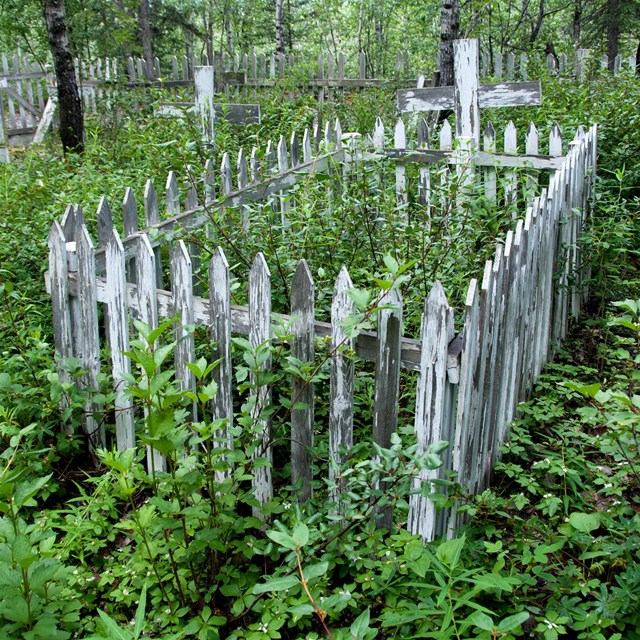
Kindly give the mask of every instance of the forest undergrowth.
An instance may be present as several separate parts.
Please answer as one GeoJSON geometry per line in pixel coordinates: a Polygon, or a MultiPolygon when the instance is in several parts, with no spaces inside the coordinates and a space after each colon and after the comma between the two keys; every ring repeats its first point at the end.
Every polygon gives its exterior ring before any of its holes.
{"type": "MultiPolygon", "coordinates": [[[[81,202],[91,225],[100,195],[107,194],[115,204],[129,185],[141,194],[147,177],[162,185],[168,173],[202,161],[189,128],[150,118],[126,119],[125,110],[90,125],[84,158],[61,158],[54,141],[39,149],[14,153],[12,164],[1,167],[0,307],[2,311],[0,393],[0,630],[5,638],[281,638],[515,638],[640,638],[639,501],[640,324],[638,139],[628,133],[638,126],[639,81],[625,75],[582,85],[550,79],[544,82],[544,106],[521,115],[516,109],[485,116],[514,120],[522,132],[528,117],[545,126],[558,119],[568,139],[578,125],[599,122],[599,177],[592,224],[584,238],[593,273],[589,310],[541,376],[531,400],[522,404],[489,489],[478,496],[462,495],[453,482],[448,500],[458,500],[469,518],[456,539],[424,545],[400,523],[388,534],[375,527],[371,515],[390,506],[404,514],[415,468],[438,465],[445,445],[438,442],[422,457],[411,443],[411,423],[403,424],[391,447],[372,459],[369,442],[359,442],[351,452],[347,477],[350,504],[339,517],[323,504],[329,488],[318,481],[315,499],[303,510],[295,505],[295,490],[283,491],[265,507],[271,524],[254,517],[255,500],[247,483],[254,470],[252,430],[256,428],[251,406],[239,407],[235,435],[246,443],[229,458],[214,443],[219,424],[206,418],[206,407],[217,390],[208,381],[212,363],[203,358],[193,364],[197,393],[180,391],[171,373],[156,374],[173,352],[169,323],[152,333],[140,326],[141,339],[130,350],[138,367],[129,387],[140,406],[145,442],[162,450],[168,461],[167,472],[143,470],[144,451],[106,451],[90,458],[78,424],[85,395],[59,380],[53,360],[49,303],[43,284],[48,228],[70,202],[81,202]],[[202,418],[184,429],[187,403],[200,405],[202,418]]],[[[311,124],[314,108],[306,98],[281,101],[265,96],[263,129],[238,133],[222,125],[218,134],[230,152],[257,139],[261,142],[311,124]]],[[[354,270],[365,286],[391,269],[416,272],[411,250],[389,262],[392,243],[372,249],[366,234],[362,244],[379,266],[354,258],[354,270]]],[[[340,111],[345,130],[373,124],[371,97],[354,95],[340,111]]],[[[470,264],[504,227],[497,217],[469,239],[470,264]]],[[[237,384],[248,392],[261,354],[251,353],[241,341],[235,345],[246,366],[237,384]]],[[[320,250],[314,272],[329,296],[334,266],[320,250]]],[[[371,395],[371,383],[365,376],[355,391],[363,407],[371,395]]],[[[343,226],[330,244],[338,264],[349,249],[338,246],[343,226]]],[[[290,269],[298,256],[278,249],[272,254],[290,269]]],[[[357,191],[338,217],[348,226],[347,211],[359,207],[357,191]]],[[[317,460],[327,458],[326,442],[318,438],[317,460]]],[[[405,289],[423,292],[420,273],[405,289]]],[[[390,97],[377,96],[381,109],[390,111],[390,97]]],[[[258,227],[248,242],[257,244],[264,231],[258,227]]],[[[409,417],[412,399],[407,393],[403,409],[409,417]]],[[[365,413],[357,426],[363,434],[368,425],[365,413]]],[[[283,368],[274,386],[292,373],[283,368]]],[[[473,265],[458,280],[466,283],[473,265]]]]}

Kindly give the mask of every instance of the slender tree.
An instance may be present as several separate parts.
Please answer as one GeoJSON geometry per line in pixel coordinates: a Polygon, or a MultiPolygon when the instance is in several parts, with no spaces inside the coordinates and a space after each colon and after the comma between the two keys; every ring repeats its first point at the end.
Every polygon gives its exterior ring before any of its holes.
{"type": "Polygon", "coordinates": [[[454,64],[453,41],[460,37],[460,5],[459,0],[442,0],[441,11],[440,61],[440,85],[447,86],[453,85],[454,79],[454,64]]]}
{"type": "Polygon", "coordinates": [[[142,45],[143,56],[147,69],[147,75],[153,78],[154,58],[152,42],[152,34],[149,13],[149,4],[148,0],[141,0],[140,3],[138,19],[139,19],[139,25],[140,37],[142,45]]]}
{"type": "Polygon", "coordinates": [[[284,0],[275,0],[275,22],[276,44],[276,52],[280,54],[285,54],[285,32],[284,9],[284,0]]]}
{"type": "Polygon", "coordinates": [[[72,57],[70,52],[68,35],[65,17],[64,0],[43,0],[43,6],[50,48],[53,60],[57,84],[57,90],[60,119],[60,135],[65,153],[71,151],[82,153],[84,145],[83,111],[72,57]]]}

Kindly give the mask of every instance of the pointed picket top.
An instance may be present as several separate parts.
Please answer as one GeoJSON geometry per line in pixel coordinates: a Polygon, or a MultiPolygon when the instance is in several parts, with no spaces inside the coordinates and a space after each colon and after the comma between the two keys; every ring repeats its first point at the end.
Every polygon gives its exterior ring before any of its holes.
{"type": "Polygon", "coordinates": [[[327,121],[325,124],[324,131],[324,135],[323,139],[326,145],[329,146],[332,141],[332,132],[330,123],[327,121]]]}
{"type": "Polygon", "coordinates": [[[243,149],[241,148],[238,153],[237,166],[237,177],[238,189],[242,189],[246,187],[248,183],[248,169],[245,155],[243,149]]]}
{"type": "Polygon", "coordinates": [[[84,214],[80,205],[70,205],[65,212],[62,221],[62,228],[67,241],[75,241],[81,227],[86,223],[84,214]]]}
{"type": "Polygon", "coordinates": [[[407,145],[406,138],[406,131],[404,121],[399,117],[395,125],[394,134],[394,148],[399,149],[405,149],[407,145]]]}
{"type": "Polygon", "coordinates": [[[483,137],[483,151],[490,153],[494,153],[496,149],[496,133],[493,125],[490,121],[485,127],[483,137]]]}
{"type": "Polygon", "coordinates": [[[159,215],[157,193],[151,180],[147,180],[145,187],[144,196],[145,226],[153,226],[159,222],[159,215]]]}
{"type": "Polygon", "coordinates": [[[260,176],[260,164],[258,154],[258,150],[255,145],[252,149],[250,159],[250,173],[251,183],[255,183],[259,180],[260,176]]]}
{"type": "Polygon", "coordinates": [[[216,196],[215,167],[214,161],[210,158],[208,158],[205,163],[204,187],[205,193],[205,205],[210,204],[215,200],[216,196]]]}
{"type": "Polygon", "coordinates": [[[322,139],[323,134],[321,126],[319,122],[315,122],[313,128],[313,150],[317,153],[319,149],[320,144],[323,138],[322,139]]]}
{"type": "Polygon", "coordinates": [[[124,234],[127,237],[137,232],[138,228],[137,206],[133,192],[131,188],[127,188],[123,200],[123,212],[124,234]]]}
{"type": "Polygon", "coordinates": [[[139,312],[140,319],[152,328],[158,327],[158,314],[156,292],[158,285],[156,281],[156,256],[146,233],[142,233],[138,237],[136,245],[136,277],[139,312]]]}
{"type": "Polygon", "coordinates": [[[510,50],[507,54],[507,58],[506,65],[507,65],[506,76],[507,80],[512,81],[514,77],[515,63],[515,54],[510,50]]]}
{"type": "Polygon", "coordinates": [[[555,122],[549,136],[549,155],[555,157],[562,156],[562,132],[559,124],[555,122]]]}
{"type": "Polygon", "coordinates": [[[170,171],[168,175],[165,188],[166,200],[166,213],[168,217],[177,216],[180,212],[180,206],[178,182],[174,171],[170,171]]]}
{"type": "Polygon", "coordinates": [[[342,127],[339,118],[336,117],[333,130],[336,147],[336,150],[340,150],[342,147],[342,127]]]}
{"type": "Polygon", "coordinates": [[[504,152],[506,153],[513,154],[517,153],[517,134],[515,126],[513,122],[509,121],[504,133],[504,152]]]}
{"type": "Polygon", "coordinates": [[[534,123],[532,121],[528,128],[525,138],[525,151],[527,155],[537,155],[539,152],[539,138],[538,131],[534,123]]]}
{"type": "Polygon", "coordinates": [[[223,155],[222,159],[220,172],[221,176],[221,181],[222,195],[226,195],[232,192],[233,188],[232,179],[232,172],[230,159],[229,155],[226,151],[223,155]]]}
{"type": "Polygon", "coordinates": [[[285,139],[282,134],[279,139],[277,147],[278,172],[283,173],[288,170],[288,154],[287,145],[285,139]]]}
{"type": "Polygon", "coordinates": [[[528,81],[528,56],[526,52],[522,52],[520,56],[520,75],[522,81],[528,81]]]}
{"type": "Polygon", "coordinates": [[[191,211],[198,207],[198,196],[194,176],[191,165],[186,165],[186,177],[184,181],[185,197],[184,205],[185,211],[191,211]]]}
{"type": "Polygon", "coordinates": [[[264,161],[265,161],[264,169],[266,174],[268,175],[272,173],[276,170],[276,154],[275,154],[273,142],[269,140],[266,148],[264,161]]]}
{"type": "Polygon", "coordinates": [[[297,133],[293,131],[290,138],[291,167],[293,168],[297,167],[300,163],[300,148],[298,140],[297,133]]]}
{"type": "Polygon", "coordinates": [[[376,150],[383,150],[385,145],[385,138],[384,125],[382,120],[379,116],[376,119],[373,135],[373,145],[376,150]]]}
{"type": "Polygon", "coordinates": [[[312,145],[310,132],[308,127],[304,130],[302,146],[303,152],[303,161],[306,163],[312,161],[312,145]]]}
{"type": "Polygon", "coordinates": [[[580,125],[579,125],[576,130],[573,140],[574,142],[578,142],[579,141],[583,138],[585,137],[585,133],[584,128],[580,125]]]}
{"type": "Polygon", "coordinates": [[[421,149],[429,149],[429,141],[430,133],[428,125],[424,118],[420,118],[417,128],[418,147],[421,149]]]}
{"type": "Polygon", "coordinates": [[[113,219],[111,210],[105,197],[102,196],[99,203],[97,212],[98,232],[99,246],[106,246],[111,235],[111,231],[113,230],[113,219]]]}
{"type": "Polygon", "coordinates": [[[451,150],[452,146],[452,129],[449,121],[445,120],[440,130],[439,138],[440,140],[440,150],[451,150]]]}

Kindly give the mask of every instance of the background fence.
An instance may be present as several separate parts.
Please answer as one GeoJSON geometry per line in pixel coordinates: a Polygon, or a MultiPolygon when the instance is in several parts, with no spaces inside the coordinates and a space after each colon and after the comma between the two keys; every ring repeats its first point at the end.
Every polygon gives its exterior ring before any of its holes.
{"type": "MultiPolygon", "coordinates": [[[[225,153],[219,171],[209,163],[203,171],[202,188],[192,175],[181,198],[175,174],[167,178],[163,221],[154,186],[148,182],[143,199],[145,229],[138,232],[139,214],[133,194],[128,190],[123,205],[122,234],[114,229],[112,212],[103,198],[97,213],[99,248],[94,247],[80,207],[69,207],[63,220],[51,228],[49,282],[53,303],[56,351],[59,359],[77,358],[85,372],[78,384],[94,388],[107,363],[101,361],[100,317],[109,346],[115,394],[115,429],[118,448],[136,445],[136,421],[131,401],[124,393],[124,381],[132,365],[127,357],[133,316],[155,327],[161,318],[179,315],[174,370],[184,389],[192,387],[195,379],[187,364],[195,359],[195,338],[184,326],[201,325],[213,343],[212,358],[221,361],[213,373],[219,389],[212,410],[213,417],[226,419],[225,441],[232,447],[234,387],[230,340],[233,334],[246,335],[254,349],[274,339],[270,272],[261,253],[254,258],[248,278],[248,306],[231,306],[229,266],[220,247],[213,253],[205,279],[193,277],[203,269],[189,235],[233,208],[247,210],[244,224],[251,225],[250,206],[266,207],[279,219],[286,234],[288,209],[296,199],[296,185],[328,174],[327,198],[339,198],[344,177],[357,166],[391,167],[398,210],[401,216],[408,199],[422,203],[421,224],[429,225],[429,212],[442,205],[433,181],[458,180],[457,206],[479,191],[517,207],[515,168],[526,167],[531,189],[536,189],[536,169],[550,173],[548,185],[528,200],[479,280],[470,280],[460,332],[455,333],[454,312],[437,281],[424,301],[420,334],[415,338],[402,336],[402,302],[396,289],[381,293],[380,303],[392,303],[379,312],[377,331],[348,337],[344,322],[354,311],[349,272],[343,268],[335,283],[329,323],[316,320],[313,279],[305,261],[299,262],[291,288],[290,313],[276,316],[289,327],[291,353],[312,369],[318,366],[315,337],[329,339],[330,389],[327,420],[318,419],[313,380],[294,379],[290,395],[295,406],[290,418],[291,483],[302,482],[302,501],[311,494],[313,467],[311,453],[316,428],[328,430],[330,458],[339,465],[353,442],[355,368],[368,361],[375,367],[375,395],[370,439],[386,447],[398,422],[400,370],[417,372],[414,431],[421,450],[442,439],[452,444],[445,470],[425,471],[415,478],[415,488],[439,480],[448,469],[456,472],[463,489],[473,492],[484,489],[518,403],[525,397],[556,344],[565,337],[570,317],[577,317],[585,297],[586,276],[579,240],[585,226],[595,173],[596,128],[578,132],[564,156],[558,127],[549,133],[548,155],[541,155],[535,126],[528,128],[526,155],[514,155],[516,132],[512,125],[504,136],[506,153],[497,153],[489,126],[483,150],[460,153],[460,146],[452,143],[448,122],[432,137],[424,121],[418,123],[416,141],[409,141],[402,120],[395,127],[393,148],[387,148],[381,121],[371,136],[343,135],[339,124],[272,144],[263,152],[239,153],[234,171],[230,157],[225,153]],[[411,193],[406,171],[418,165],[417,193],[411,193]],[[432,139],[439,138],[439,149],[429,149],[432,139]]],[[[437,512],[434,502],[417,492],[410,497],[409,528],[427,539],[452,532],[460,521],[454,510],[437,512]]],[[[98,420],[100,406],[87,405],[85,429],[94,447],[105,444],[104,427],[98,420]]],[[[270,467],[257,468],[253,487],[261,503],[274,493],[270,467]]],[[[265,456],[271,456],[273,423],[258,420],[265,456]]],[[[253,388],[257,407],[271,403],[269,386],[253,388]]],[[[267,370],[273,363],[266,357],[261,366],[267,370]]],[[[64,367],[60,377],[71,380],[64,367]]],[[[339,480],[331,466],[330,479],[339,480]]]]}

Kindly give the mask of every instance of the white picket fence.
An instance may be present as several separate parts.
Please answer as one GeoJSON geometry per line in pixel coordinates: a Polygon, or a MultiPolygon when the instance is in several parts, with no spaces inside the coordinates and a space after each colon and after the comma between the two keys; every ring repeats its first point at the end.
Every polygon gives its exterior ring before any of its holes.
{"type": "MultiPolygon", "coordinates": [[[[79,206],[69,207],[62,221],[53,224],[49,238],[50,262],[47,282],[52,296],[56,353],[59,359],[77,358],[86,373],[78,382],[82,387],[94,387],[108,363],[101,362],[100,310],[103,306],[115,394],[116,443],[119,448],[136,446],[136,420],[131,402],[124,394],[123,377],[132,367],[124,353],[129,349],[132,316],[156,327],[160,318],[179,316],[174,368],[185,389],[194,386],[193,375],[186,364],[195,359],[195,338],[182,327],[193,324],[205,326],[221,364],[213,373],[219,388],[210,416],[233,422],[233,366],[230,339],[233,334],[247,335],[254,348],[273,337],[270,272],[261,253],[253,260],[248,283],[248,307],[230,305],[230,271],[223,251],[218,247],[209,263],[207,295],[200,295],[192,272],[200,257],[182,240],[171,242],[170,261],[164,271],[162,247],[171,231],[204,229],[212,213],[249,203],[268,203],[286,219],[288,203],[286,196],[296,184],[325,172],[338,177],[356,162],[391,162],[394,167],[396,199],[400,205],[410,199],[437,208],[439,195],[430,202],[432,171],[444,163],[453,173],[468,172],[490,198],[496,198],[496,172],[505,171],[503,200],[516,191],[517,167],[551,171],[549,186],[533,198],[485,266],[482,280],[470,280],[461,330],[456,333],[453,311],[439,282],[424,302],[422,326],[417,339],[402,336],[402,302],[395,291],[387,295],[392,305],[379,313],[377,333],[361,332],[355,340],[346,337],[342,321],[355,311],[347,290],[353,285],[345,268],[336,280],[330,323],[315,320],[313,279],[304,260],[299,263],[291,288],[290,330],[292,355],[314,366],[315,337],[330,339],[331,382],[328,425],[330,458],[343,463],[342,451],[353,446],[353,372],[361,360],[375,363],[375,398],[371,439],[386,447],[397,424],[400,369],[418,372],[414,434],[423,449],[436,440],[448,440],[452,446],[448,464],[466,491],[477,492],[485,488],[519,401],[525,398],[555,346],[565,337],[569,320],[578,316],[585,297],[586,277],[579,241],[585,225],[595,176],[596,128],[579,130],[564,156],[558,126],[551,131],[546,156],[539,153],[537,131],[532,125],[526,135],[526,154],[517,155],[515,127],[506,128],[504,153],[497,153],[490,126],[483,151],[459,152],[447,123],[439,133],[440,149],[430,149],[426,123],[419,122],[417,142],[408,141],[403,120],[396,123],[393,148],[387,148],[380,120],[374,133],[356,144],[357,135],[343,135],[339,124],[270,145],[264,153],[239,154],[234,172],[229,155],[224,154],[219,172],[209,162],[204,171],[204,196],[190,180],[182,199],[174,173],[167,179],[163,220],[154,186],[148,181],[143,198],[144,229],[139,231],[139,213],[133,193],[128,189],[123,204],[123,236],[114,228],[112,212],[103,197],[98,212],[99,248],[95,248],[79,206]],[[418,194],[409,193],[405,174],[410,163],[419,163],[418,194]],[[355,348],[356,361],[344,354],[343,345],[355,348]]],[[[313,466],[311,453],[316,425],[313,383],[294,379],[290,398],[297,404],[290,417],[292,483],[302,481],[301,501],[311,496],[313,466]]],[[[409,528],[426,539],[452,533],[459,521],[454,510],[437,513],[433,502],[417,493],[410,498],[409,528]]],[[[84,426],[93,447],[106,445],[101,407],[89,403],[84,426]]],[[[270,467],[256,469],[255,494],[262,503],[274,493],[270,467]]],[[[271,423],[262,424],[265,455],[271,456],[271,423]]],[[[416,477],[416,485],[443,477],[444,469],[416,477]]],[[[259,405],[271,403],[268,387],[256,389],[259,405]]],[[[64,368],[59,369],[63,379],[70,380],[64,368]]]]}

